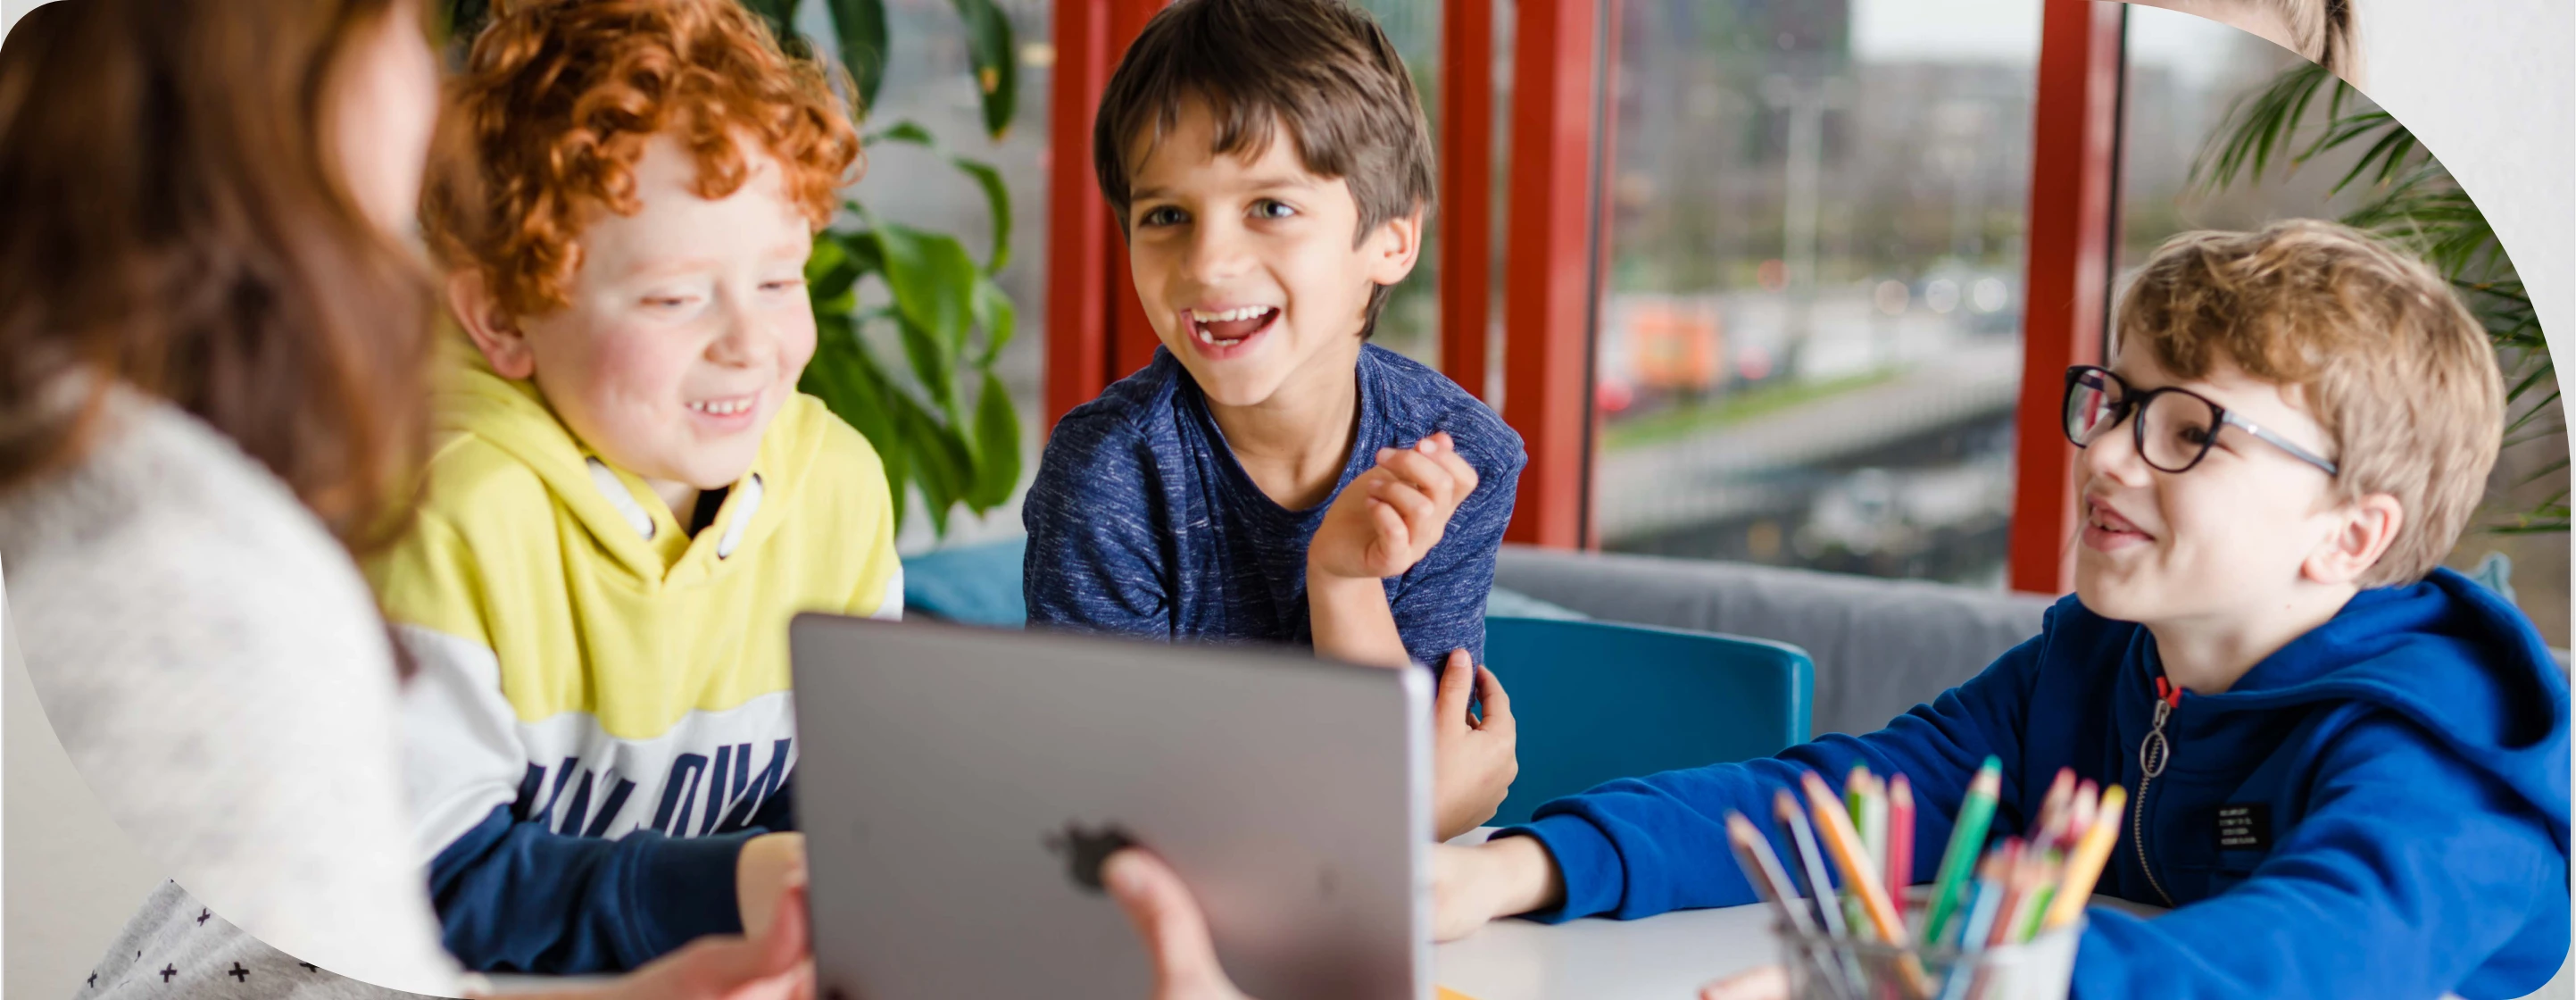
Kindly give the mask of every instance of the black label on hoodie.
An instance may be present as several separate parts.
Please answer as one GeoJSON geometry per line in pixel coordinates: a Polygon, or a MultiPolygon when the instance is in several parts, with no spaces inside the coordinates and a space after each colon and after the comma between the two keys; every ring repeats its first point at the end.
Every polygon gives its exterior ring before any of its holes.
{"type": "Polygon", "coordinates": [[[2217,843],[2221,850],[2267,850],[2272,844],[2272,824],[2269,803],[2228,803],[2214,810],[2217,843]]]}

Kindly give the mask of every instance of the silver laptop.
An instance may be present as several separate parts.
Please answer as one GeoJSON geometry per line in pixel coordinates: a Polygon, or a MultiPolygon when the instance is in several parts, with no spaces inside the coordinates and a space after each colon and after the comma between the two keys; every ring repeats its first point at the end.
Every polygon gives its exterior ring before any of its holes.
{"type": "Polygon", "coordinates": [[[822,1000],[949,1000],[1035,996],[1140,1000],[1152,990],[1148,955],[1114,901],[1097,891],[1098,863],[1123,838],[1151,847],[1184,876],[1207,914],[1221,960],[1240,987],[1265,1000],[1429,997],[1430,681],[1427,672],[1344,665],[1281,650],[1143,643],[1038,632],[1007,632],[807,614],[790,629],[800,752],[796,811],[807,838],[815,953],[822,1000]]]}

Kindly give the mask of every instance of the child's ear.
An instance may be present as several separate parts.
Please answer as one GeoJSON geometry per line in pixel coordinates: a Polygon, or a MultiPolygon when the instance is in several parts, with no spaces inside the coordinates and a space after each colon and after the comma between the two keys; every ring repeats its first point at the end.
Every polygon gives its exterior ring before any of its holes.
{"type": "Polygon", "coordinates": [[[1401,282],[1416,265],[1422,248],[1424,212],[1418,207],[1410,213],[1388,220],[1371,234],[1364,249],[1368,259],[1370,281],[1380,286],[1390,286],[1401,282]]]}
{"type": "Polygon", "coordinates": [[[446,291],[451,312],[496,373],[507,379],[526,379],[534,373],[533,357],[517,318],[502,306],[479,269],[466,268],[449,275],[446,291]]]}
{"type": "Polygon", "coordinates": [[[2404,523],[2403,505],[2391,494],[2372,493],[2325,513],[2335,521],[2332,533],[2322,540],[2302,565],[2303,572],[2314,582],[2329,584],[2354,584],[2386,553],[2404,523]]]}

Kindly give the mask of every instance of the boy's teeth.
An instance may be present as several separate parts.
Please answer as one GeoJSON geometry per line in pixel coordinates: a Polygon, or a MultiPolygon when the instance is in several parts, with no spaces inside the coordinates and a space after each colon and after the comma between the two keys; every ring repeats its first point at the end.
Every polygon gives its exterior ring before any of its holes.
{"type": "Polygon", "coordinates": [[[752,405],[753,400],[745,400],[710,402],[703,401],[686,404],[693,410],[714,415],[729,415],[745,411],[752,405]]]}
{"type": "Polygon", "coordinates": [[[1263,315],[1270,311],[1270,307],[1262,306],[1247,306],[1218,312],[1204,312],[1192,311],[1193,318],[1201,322],[1226,322],[1252,319],[1263,315]]]}

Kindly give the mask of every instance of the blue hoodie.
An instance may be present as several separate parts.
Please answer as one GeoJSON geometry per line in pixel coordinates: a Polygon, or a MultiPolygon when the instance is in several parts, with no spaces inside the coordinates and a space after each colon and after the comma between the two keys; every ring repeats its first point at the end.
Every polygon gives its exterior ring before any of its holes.
{"type": "Polygon", "coordinates": [[[1540,838],[1561,866],[1566,896],[1561,909],[1530,915],[1547,922],[1603,913],[1627,920],[1678,908],[1738,905],[1755,899],[1729,853],[1723,817],[1736,810],[1769,823],[1771,794],[1813,768],[1834,784],[1856,763],[1911,777],[1918,805],[1913,872],[1934,873],[1973,769],[1990,754],[2004,763],[1995,835],[2023,833],[2058,769],[2130,789],[2132,809],[2097,891],[2175,910],[2151,920],[2094,907],[2078,953],[2076,994],[2081,998],[2184,997],[2519,997],[2550,980],[2569,948],[2569,686],[2528,621],[2509,604],[2459,574],[2439,569],[2420,584],[2362,591],[2334,618],[2265,659],[2222,695],[2182,694],[2164,723],[2171,763],[2145,781],[2139,750],[2153,728],[2161,666],[2146,628],[2093,615],[2071,596],[2050,610],[2040,632],[1971,680],[1865,737],[1831,735],[1768,759],[1624,779],[1540,807],[1532,824],[1503,832],[1540,838]],[[2233,810],[2228,844],[2221,844],[2217,810],[2233,810]]]}

